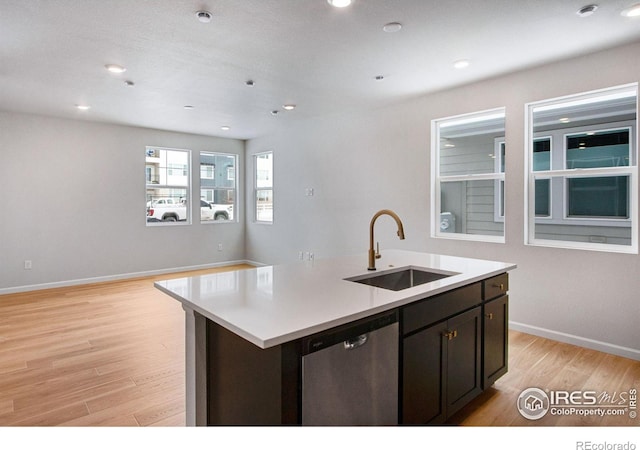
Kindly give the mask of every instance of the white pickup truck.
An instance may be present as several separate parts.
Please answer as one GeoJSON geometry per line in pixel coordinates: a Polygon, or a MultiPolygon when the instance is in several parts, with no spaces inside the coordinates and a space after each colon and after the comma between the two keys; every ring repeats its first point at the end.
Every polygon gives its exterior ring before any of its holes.
{"type": "MultiPolygon", "coordinates": [[[[187,209],[184,199],[177,200],[172,198],[161,198],[147,202],[147,222],[168,222],[185,221],[187,218],[187,209]]],[[[233,218],[233,205],[222,205],[212,204],[200,199],[201,221],[222,220],[229,220],[233,218]]]]}

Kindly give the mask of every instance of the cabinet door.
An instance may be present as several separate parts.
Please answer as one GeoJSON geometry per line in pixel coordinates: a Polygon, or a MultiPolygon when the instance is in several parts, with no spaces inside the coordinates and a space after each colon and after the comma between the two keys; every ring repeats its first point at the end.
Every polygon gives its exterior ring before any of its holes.
{"type": "Polygon", "coordinates": [[[484,306],[484,334],[483,357],[484,362],[483,373],[483,389],[490,387],[495,381],[507,372],[508,368],[508,296],[505,295],[496,299],[486,303],[484,306]]]}
{"type": "Polygon", "coordinates": [[[403,338],[402,413],[402,424],[414,424],[441,423],[445,420],[445,409],[443,385],[444,364],[446,360],[445,349],[442,337],[447,328],[445,322],[441,322],[407,337],[403,338]]]}
{"type": "Polygon", "coordinates": [[[446,393],[447,399],[446,416],[449,417],[481,393],[481,312],[482,308],[478,307],[447,320],[447,333],[443,337],[447,347],[446,352],[447,357],[446,372],[446,393]]]}

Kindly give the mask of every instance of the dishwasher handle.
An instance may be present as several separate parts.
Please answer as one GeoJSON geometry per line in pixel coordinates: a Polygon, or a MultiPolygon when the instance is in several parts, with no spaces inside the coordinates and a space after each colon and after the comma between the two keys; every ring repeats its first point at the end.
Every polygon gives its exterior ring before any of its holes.
{"type": "Polygon", "coordinates": [[[336,327],[327,331],[323,331],[302,339],[302,355],[304,356],[335,346],[339,346],[340,350],[344,349],[346,350],[358,348],[366,343],[371,337],[369,334],[387,326],[398,322],[398,309],[391,312],[387,312],[336,327]]]}
{"type": "Polygon", "coordinates": [[[366,333],[358,336],[354,338],[350,339],[344,341],[344,346],[345,350],[352,350],[362,346],[367,342],[368,338],[368,334],[366,333]]]}

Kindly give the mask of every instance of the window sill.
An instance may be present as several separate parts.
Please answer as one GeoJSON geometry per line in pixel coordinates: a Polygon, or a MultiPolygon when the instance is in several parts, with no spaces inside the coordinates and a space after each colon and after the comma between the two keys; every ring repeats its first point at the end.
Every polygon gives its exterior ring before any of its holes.
{"type": "Polygon", "coordinates": [[[498,243],[503,244],[506,242],[504,236],[479,235],[475,234],[449,233],[437,233],[431,236],[432,238],[437,239],[444,239],[464,241],[486,242],[491,243],[498,243]]]}
{"type": "Polygon", "coordinates": [[[525,242],[525,245],[535,247],[557,248],[567,250],[578,250],[595,251],[611,253],[632,254],[638,254],[638,247],[633,245],[628,246],[607,244],[565,241],[541,240],[533,240],[529,242],[525,242]]]}

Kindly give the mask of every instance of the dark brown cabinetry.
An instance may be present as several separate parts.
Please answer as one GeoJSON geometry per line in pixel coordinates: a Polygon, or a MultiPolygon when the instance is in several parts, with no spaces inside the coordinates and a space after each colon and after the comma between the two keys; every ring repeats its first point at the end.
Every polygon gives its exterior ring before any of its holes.
{"type": "MultiPolygon", "coordinates": [[[[411,303],[399,309],[400,329],[399,405],[398,424],[438,424],[444,422],[507,372],[508,277],[506,273],[411,303]]],[[[206,380],[200,393],[207,398],[206,423],[212,425],[247,425],[300,424],[302,420],[302,374],[303,338],[266,349],[260,349],[237,335],[206,319],[205,373],[206,380]]]]}
{"type": "Polygon", "coordinates": [[[504,274],[483,282],[483,297],[485,301],[483,308],[483,370],[482,385],[483,389],[490,387],[495,381],[507,372],[508,368],[508,297],[506,293],[508,289],[508,276],[504,274]]]}
{"type": "Polygon", "coordinates": [[[403,315],[406,320],[402,345],[402,405],[401,422],[405,424],[435,424],[443,422],[481,392],[481,370],[482,366],[481,349],[482,328],[481,311],[481,284],[477,283],[404,308],[403,315]],[[418,329],[417,317],[422,318],[424,326],[418,329]],[[459,306],[451,310],[451,304],[459,306]]]}
{"type": "Polygon", "coordinates": [[[508,277],[507,273],[409,305],[402,309],[403,326],[401,386],[401,424],[439,424],[445,421],[507,372],[508,344],[508,277]]]}

